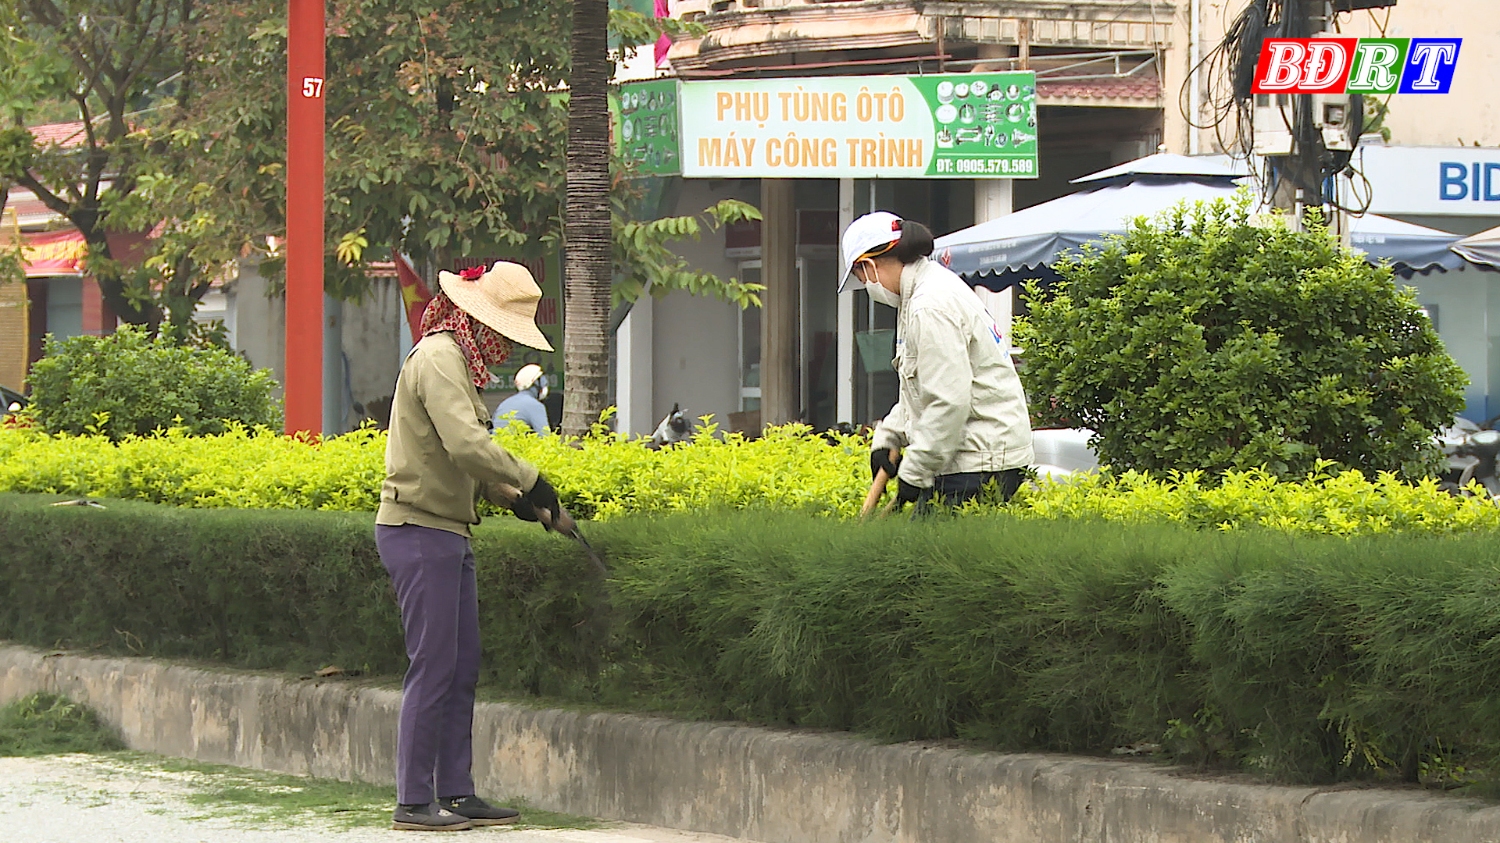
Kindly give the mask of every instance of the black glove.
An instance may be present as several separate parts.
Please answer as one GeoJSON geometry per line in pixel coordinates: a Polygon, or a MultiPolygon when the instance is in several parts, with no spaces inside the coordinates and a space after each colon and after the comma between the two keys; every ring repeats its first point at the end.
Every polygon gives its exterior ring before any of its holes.
{"type": "MultiPolygon", "coordinates": [[[[537,480],[531,489],[522,497],[533,509],[546,510],[551,515],[548,526],[548,530],[559,521],[561,510],[561,505],[555,490],[542,474],[538,474],[537,480]]],[[[538,520],[533,512],[533,518],[522,520],[538,520]]]]}
{"type": "Polygon", "coordinates": [[[510,509],[517,518],[524,521],[533,522],[539,521],[535,508],[525,495],[523,494],[510,503],[510,509]]]}
{"type": "Polygon", "coordinates": [[[899,453],[893,462],[890,456],[890,449],[882,448],[876,448],[871,451],[870,461],[872,480],[876,477],[881,469],[885,469],[888,479],[896,477],[901,458],[899,453]]]}
{"type": "Polygon", "coordinates": [[[898,477],[898,492],[897,496],[898,506],[903,506],[908,503],[916,504],[927,490],[915,486],[898,477]]]}

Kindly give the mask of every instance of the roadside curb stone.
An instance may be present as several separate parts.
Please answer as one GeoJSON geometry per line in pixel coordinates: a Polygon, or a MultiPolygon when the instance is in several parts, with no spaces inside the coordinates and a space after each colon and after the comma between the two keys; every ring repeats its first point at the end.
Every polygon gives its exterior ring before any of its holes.
{"type": "MultiPolygon", "coordinates": [[[[847,735],[801,733],[747,726],[685,722],[639,715],[534,709],[512,704],[481,703],[476,710],[474,769],[478,791],[549,810],[773,843],[1354,843],[1458,843],[1500,841],[1500,807],[1441,795],[1381,789],[1322,789],[1194,780],[1138,763],[1057,755],[981,753],[927,745],[880,744],[847,735]]],[[[40,690],[61,693],[96,710],[133,748],[206,762],[387,785],[393,780],[398,692],[339,681],[301,680],[266,674],[195,668],[151,659],[103,658],[0,645],[0,704],[40,690]]]]}

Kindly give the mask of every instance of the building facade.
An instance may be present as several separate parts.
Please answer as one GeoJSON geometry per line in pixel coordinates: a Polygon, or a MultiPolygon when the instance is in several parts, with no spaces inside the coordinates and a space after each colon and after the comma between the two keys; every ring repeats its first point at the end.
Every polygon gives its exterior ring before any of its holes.
{"type": "MultiPolygon", "coordinates": [[[[1076,177],[1155,152],[1163,142],[1176,9],[1171,3],[1112,0],[1069,2],[887,2],[883,0],[678,0],[671,12],[704,27],[704,35],[672,44],[664,67],[645,70],[689,81],[1028,71],[1034,73],[1038,171],[1033,179],[801,178],[782,186],[777,178],[667,178],[665,213],[691,214],[724,197],[756,203],[767,218],[761,230],[719,232],[682,251],[697,267],[766,284],[767,307],[740,312],[731,305],[677,293],[638,305],[618,335],[621,427],[633,433],[648,433],[674,403],[736,429],[757,430],[762,422],[798,419],[820,428],[843,422],[866,423],[882,417],[896,396],[887,350],[895,313],[853,292],[837,295],[837,234],[854,216],[879,208],[925,223],[939,235],[1065,194],[1076,177]],[[777,247],[778,229],[794,239],[788,250],[777,247]],[[766,254],[788,254],[780,273],[766,254]],[[780,410],[765,406],[773,391],[782,394],[780,410]]],[[[987,304],[1008,333],[1012,293],[987,296],[987,304]]]]}
{"type": "MultiPolygon", "coordinates": [[[[643,63],[621,78],[668,75],[685,80],[729,80],[864,74],[919,74],[1024,69],[1036,72],[1039,171],[1035,179],[926,180],[870,179],[799,179],[790,192],[766,192],[765,179],[668,179],[662,213],[691,214],[722,198],[739,198],[774,213],[774,202],[788,203],[796,218],[795,269],[790,280],[767,291],[795,299],[794,324],[777,347],[793,358],[794,417],[821,428],[838,422],[868,423],[882,416],[894,398],[894,377],[881,362],[880,340],[894,313],[854,293],[836,296],[838,263],[824,229],[808,219],[833,220],[837,231],[859,213],[878,208],[926,223],[939,235],[1071,192],[1070,180],[1159,150],[1187,154],[1215,154],[1234,144],[1231,133],[1211,126],[1214,102],[1226,83],[1210,78],[1205,61],[1249,0],[1127,0],[916,3],[878,0],[676,0],[671,12],[705,27],[704,35],[672,44],[665,64],[643,63]]],[[[1450,95],[1401,95],[1387,101],[1391,145],[1368,152],[1372,211],[1464,235],[1500,224],[1487,200],[1418,207],[1410,182],[1416,147],[1441,146],[1470,157],[1494,154],[1471,145],[1500,145],[1500,100],[1485,76],[1500,51],[1500,29],[1456,30],[1455,21],[1483,19],[1488,0],[1401,1],[1393,8],[1338,15],[1335,24],[1344,36],[1465,37],[1450,95]]],[[[764,311],[743,311],[713,300],[676,293],[639,306],[618,334],[621,429],[647,434],[674,403],[738,429],[755,430],[764,393],[763,357],[772,352],[764,311]]],[[[1490,396],[1500,390],[1500,306],[1489,307],[1495,274],[1476,270],[1418,276],[1410,282],[1436,314],[1440,332],[1471,378],[1469,416],[1486,414],[1490,396]]],[[[767,282],[757,236],[731,231],[708,235],[682,251],[692,263],[717,274],[767,282]]],[[[999,322],[1007,324],[1014,300],[981,292],[999,322]]],[[[1441,188],[1438,175],[1424,174],[1433,191],[1441,188]]],[[[1500,205],[1499,166],[1493,190],[1500,205]]]]}

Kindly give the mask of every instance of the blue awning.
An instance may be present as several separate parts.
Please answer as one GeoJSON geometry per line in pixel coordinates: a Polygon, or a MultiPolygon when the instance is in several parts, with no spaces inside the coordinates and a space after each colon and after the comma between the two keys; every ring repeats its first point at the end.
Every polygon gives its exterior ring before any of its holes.
{"type": "MultiPolygon", "coordinates": [[[[1232,198],[1242,176],[1224,165],[1184,156],[1159,154],[1075,180],[1088,188],[936,239],[934,256],[972,284],[999,291],[1026,279],[1055,280],[1057,276],[1050,268],[1065,250],[1076,250],[1086,243],[1102,244],[1106,236],[1123,234],[1130,219],[1166,211],[1181,202],[1232,198]]],[[[1461,269],[1467,262],[1450,248],[1460,236],[1367,213],[1351,222],[1351,246],[1374,264],[1385,259],[1399,275],[1461,269]]]]}

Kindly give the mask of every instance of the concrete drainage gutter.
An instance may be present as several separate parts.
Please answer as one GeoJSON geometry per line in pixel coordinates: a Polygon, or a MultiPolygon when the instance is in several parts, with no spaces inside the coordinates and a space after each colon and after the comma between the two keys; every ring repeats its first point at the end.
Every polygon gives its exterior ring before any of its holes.
{"type": "MultiPolygon", "coordinates": [[[[509,704],[482,704],[475,716],[475,772],[480,793],[523,799],[540,808],[778,843],[1290,843],[1458,843],[1500,840],[1500,807],[1421,793],[1263,786],[1185,780],[1139,764],[1036,754],[1007,755],[908,745],[880,745],[847,736],[802,734],[751,727],[680,722],[643,716],[530,709],[509,704]]],[[[39,690],[61,693],[92,707],[120,730],[131,748],[205,761],[299,774],[391,784],[399,693],[333,681],[299,681],[277,676],[193,668],[145,659],[95,658],[0,645],[0,704],[39,690]]]]}

